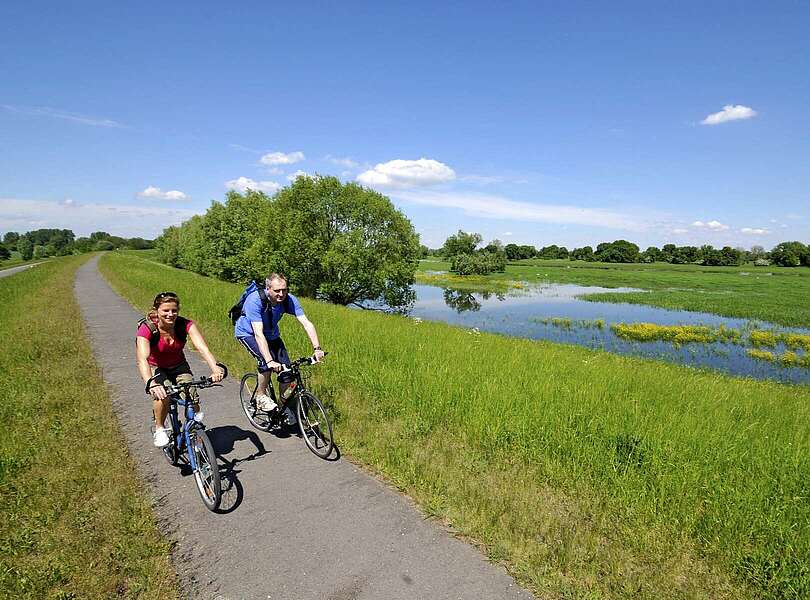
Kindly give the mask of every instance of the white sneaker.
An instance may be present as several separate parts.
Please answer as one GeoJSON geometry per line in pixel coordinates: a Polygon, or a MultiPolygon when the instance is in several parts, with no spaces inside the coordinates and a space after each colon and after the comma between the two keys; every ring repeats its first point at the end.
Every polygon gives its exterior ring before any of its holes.
{"type": "Polygon", "coordinates": [[[257,409],[262,411],[267,412],[271,411],[277,408],[277,405],[269,395],[265,394],[261,394],[256,397],[256,403],[257,409]]]}
{"type": "Polygon", "coordinates": [[[155,431],[153,438],[153,442],[155,447],[164,447],[170,444],[169,432],[172,430],[162,427],[158,427],[155,431]]]}
{"type": "Polygon", "coordinates": [[[287,406],[284,411],[287,423],[291,426],[295,426],[298,423],[295,413],[291,410],[289,406],[287,406]]]}

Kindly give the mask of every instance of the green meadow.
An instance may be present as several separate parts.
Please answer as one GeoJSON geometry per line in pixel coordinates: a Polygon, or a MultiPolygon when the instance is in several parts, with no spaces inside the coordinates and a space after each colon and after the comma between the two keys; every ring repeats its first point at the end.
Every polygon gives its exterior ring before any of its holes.
{"type": "MultiPolygon", "coordinates": [[[[803,598],[810,595],[810,388],[728,377],[716,373],[574,347],[468,331],[450,326],[304,300],[303,305],[331,356],[315,371],[314,385],[336,417],[336,438],[344,454],[410,495],[424,511],[479,547],[542,598],[803,598]]],[[[232,335],[226,312],[243,288],[171,268],[129,253],[105,253],[100,267],[115,289],[144,311],[157,291],[169,289],[180,294],[183,314],[197,320],[215,354],[237,374],[254,366],[232,335]]],[[[282,321],[283,334],[293,357],[310,350],[303,333],[291,319],[282,321]]],[[[615,269],[616,285],[639,285],[636,272],[615,269]]],[[[662,275],[650,269],[649,277],[690,279],[694,273],[662,275]]],[[[598,283],[595,275],[582,272],[582,283],[598,283]]],[[[529,280],[510,267],[506,278],[529,280]]],[[[519,273],[550,271],[524,266],[519,273]]]]}
{"type": "Polygon", "coordinates": [[[532,259],[508,264],[505,272],[475,278],[455,276],[449,273],[435,274],[429,271],[448,271],[449,262],[421,260],[416,282],[479,290],[483,285],[495,290],[508,289],[523,282],[533,283],[552,282],[607,287],[628,287],[645,290],[641,292],[588,294],[584,300],[646,304],[669,309],[716,313],[723,316],[761,320],[787,326],[810,327],[810,304],[806,300],[810,295],[810,268],[766,267],[705,267],[696,265],[596,263],[580,261],[532,259]]]}
{"type": "Polygon", "coordinates": [[[4,429],[0,441],[0,598],[171,598],[179,596],[176,578],[169,559],[170,547],[157,531],[155,520],[118,427],[99,367],[95,364],[73,291],[74,273],[87,256],[53,259],[29,270],[0,279],[0,340],[0,372],[4,373],[0,394],[0,420],[4,429]]]}

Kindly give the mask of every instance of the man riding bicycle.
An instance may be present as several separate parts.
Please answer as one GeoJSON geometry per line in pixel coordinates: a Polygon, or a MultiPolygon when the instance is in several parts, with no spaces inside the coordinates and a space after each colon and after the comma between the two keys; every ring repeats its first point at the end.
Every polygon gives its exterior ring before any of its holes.
{"type": "MultiPolygon", "coordinates": [[[[272,273],[266,278],[264,290],[254,290],[245,299],[240,317],[236,321],[234,335],[257,361],[258,383],[256,394],[256,404],[258,409],[267,412],[276,409],[277,405],[267,393],[272,372],[280,373],[290,361],[286,348],[280,336],[278,323],[285,313],[294,315],[305,330],[313,347],[313,357],[316,363],[324,357],[315,327],[307,317],[297,298],[288,292],[288,282],[284,274],[272,273]]],[[[289,384],[279,377],[281,397],[289,384]]],[[[294,420],[293,413],[288,411],[289,420],[294,420]]]]}

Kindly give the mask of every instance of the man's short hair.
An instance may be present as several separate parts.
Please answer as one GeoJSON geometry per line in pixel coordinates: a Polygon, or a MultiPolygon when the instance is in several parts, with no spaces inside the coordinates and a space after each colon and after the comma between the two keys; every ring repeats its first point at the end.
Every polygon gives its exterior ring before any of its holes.
{"type": "Polygon", "coordinates": [[[284,282],[288,284],[289,283],[287,277],[280,273],[274,272],[270,274],[269,274],[266,279],[266,284],[269,285],[272,280],[277,279],[283,280],[284,282]]]}

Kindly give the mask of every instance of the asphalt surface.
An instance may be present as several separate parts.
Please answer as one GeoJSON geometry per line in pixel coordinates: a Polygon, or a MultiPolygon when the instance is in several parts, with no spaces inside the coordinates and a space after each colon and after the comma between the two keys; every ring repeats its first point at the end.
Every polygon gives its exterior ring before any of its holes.
{"type": "Polygon", "coordinates": [[[0,271],[0,277],[4,277],[9,276],[32,267],[39,263],[30,264],[22,265],[5,269],[0,271]]]}
{"type": "MultiPolygon", "coordinates": [[[[170,466],[152,445],[150,400],[146,396],[134,362],[135,330],[140,314],[110,289],[97,270],[97,257],[79,268],[74,291],[82,309],[97,361],[102,367],[121,426],[155,508],[161,530],[176,543],[173,558],[186,595],[192,598],[229,599],[233,598],[354,600],[379,599],[531,599],[532,595],[515,584],[503,568],[489,564],[478,550],[421,516],[408,498],[389,488],[344,459],[324,461],[311,454],[298,436],[282,437],[252,429],[242,413],[238,399],[239,374],[232,374],[223,387],[201,390],[206,427],[220,459],[224,493],[221,511],[213,514],[202,505],[192,476],[185,469],[170,466]]],[[[194,352],[186,353],[195,375],[209,374],[207,368],[194,352]]]]}

